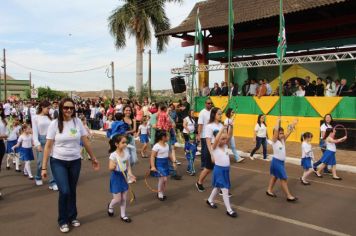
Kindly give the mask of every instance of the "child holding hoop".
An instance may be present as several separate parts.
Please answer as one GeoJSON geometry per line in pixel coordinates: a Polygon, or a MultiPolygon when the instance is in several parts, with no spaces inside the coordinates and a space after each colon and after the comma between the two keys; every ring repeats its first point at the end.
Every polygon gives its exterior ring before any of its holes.
{"type": "Polygon", "coordinates": [[[114,216],[114,206],[118,203],[120,204],[121,220],[129,224],[132,220],[126,215],[126,211],[127,193],[129,188],[127,180],[129,176],[131,180],[136,181],[136,177],[132,173],[130,164],[129,159],[130,155],[127,149],[127,138],[122,135],[117,135],[113,137],[110,143],[110,148],[109,153],[111,153],[109,159],[109,170],[111,171],[110,182],[110,191],[113,195],[113,199],[111,201],[108,205],[107,212],[110,217],[114,216]]]}
{"type": "Polygon", "coordinates": [[[339,139],[335,139],[335,136],[336,130],[331,128],[327,128],[325,132],[323,139],[325,140],[326,146],[326,150],[323,154],[322,158],[321,159],[321,163],[320,167],[315,173],[317,177],[321,178],[323,177],[321,173],[324,168],[328,165],[332,167],[332,175],[334,180],[342,180],[342,178],[337,176],[336,169],[336,160],[335,156],[336,150],[336,144],[339,143],[344,142],[347,138],[346,134],[344,137],[343,137],[339,139]]]}
{"type": "Polygon", "coordinates": [[[156,137],[156,144],[153,146],[150,160],[151,170],[154,174],[155,177],[158,177],[158,194],[157,196],[160,201],[165,201],[167,198],[165,194],[166,187],[167,183],[167,176],[169,176],[169,159],[172,161],[174,170],[176,167],[176,163],[175,165],[174,160],[170,154],[169,156],[169,146],[167,143],[169,140],[169,138],[166,131],[162,130],[157,130],[156,137]]]}
{"type": "Polygon", "coordinates": [[[285,168],[286,150],[285,143],[288,138],[293,131],[297,122],[297,120],[294,121],[292,125],[289,126],[286,135],[284,133],[284,129],[280,126],[281,120],[279,118],[273,132],[272,146],[273,148],[273,156],[270,167],[270,173],[271,177],[270,179],[268,188],[265,195],[272,197],[277,197],[273,192],[273,188],[277,180],[279,179],[281,184],[282,189],[285,193],[287,197],[287,202],[293,202],[297,201],[297,197],[294,197],[289,191],[287,183],[287,179],[288,179],[285,168]]]}

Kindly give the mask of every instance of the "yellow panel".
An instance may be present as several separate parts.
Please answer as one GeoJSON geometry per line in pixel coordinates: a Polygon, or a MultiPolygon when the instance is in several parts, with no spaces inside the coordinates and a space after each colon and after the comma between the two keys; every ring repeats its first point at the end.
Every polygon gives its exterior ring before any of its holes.
{"type": "Polygon", "coordinates": [[[211,97],[210,97],[214,105],[214,106],[220,108],[223,112],[227,106],[229,101],[229,97],[227,96],[213,96],[211,97]]]}
{"type": "Polygon", "coordinates": [[[327,114],[331,113],[334,109],[339,103],[341,101],[342,97],[305,97],[312,106],[320,115],[322,117],[323,117],[327,114]]]}
{"type": "Polygon", "coordinates": [[[264,114],[268,114],[275,105],[279,99],[279,97],[275,96],[267,96],[259,98],[255,96],[254,99],[259,107],[262,111],[264,114]]]}
{"type": "MultiPolygon", "coordinates": [[[[301,134],[305,132],[311,132],[313,135],[312,143],[316,144],[319,143],[320,127],[320,122],[321,118],[313,117],[299,117],[283,116],[281,117],[282,121],[282,126],[285,130],[286,131],[289,124],[290,124],[296,119],[298,119],[298,123],[296,127],[296,129],[291,135],[288,140],[289,141],[300,142],[301,134]]],[[[267,116],[266,121],[266,122],[268,129],[268,136],[271,138],[273,134],[273,128],[275,127],[277,120],[278,116],[267,116]]]]}
{"type": "Polygon", "coordinates": [[[234,128],[234,136],[247,137],[253,137],[254,128],[256,124],[258,115],[238,114],[235,115],[234,128]]]}
{"type": "MultiPolygon", "coordinates": [[[[283,83],[292,78],[296,77],[300,78],[304,78],[307,76],[309,76],[311,78],[311,82],[317,79],[317,75],[307,70],[301,66],[297,65],[293,65],[282,74],[282,83],[283,83]]],[[[270,83],[271,86],[274,91],[278,86],[279,84],[279,76],[272,81],[270,83]]]]}

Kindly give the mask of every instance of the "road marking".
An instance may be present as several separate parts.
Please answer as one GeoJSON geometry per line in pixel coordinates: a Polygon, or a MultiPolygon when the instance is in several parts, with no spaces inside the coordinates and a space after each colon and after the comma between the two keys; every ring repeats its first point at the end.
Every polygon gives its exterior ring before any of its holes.
{"type": "MultiPolygon", "coordinates": [[[[350,236],[350,235],[323,227],[307,223],[300,221],[269,213],[257,210],[251,209],[244,207],[232,204],[230,205],[241,211],[249,213],[268,218],[287,223],[306,228],[324,233],[331,235],[338,236],[350,236]]],[[[215,200],[215,203],[224,206],[224,203],[218,200],[215,200]]]]}

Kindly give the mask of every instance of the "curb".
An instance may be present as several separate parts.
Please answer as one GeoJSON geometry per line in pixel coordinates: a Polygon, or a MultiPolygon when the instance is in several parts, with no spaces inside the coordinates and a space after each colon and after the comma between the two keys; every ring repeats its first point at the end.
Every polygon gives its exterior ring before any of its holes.
{"type": "MultiPolygon", "coordinates": [[[[351,173],[356,174],[356,166],[353,166],[341,164],[337,164],[336,166],[338,171],[342,171],[351,173]]],[[[300,159],[298,158],[291,157],[287,157],[285,162],[291,164],[300,166],[300,159]]],[[[92,133],[98,135],[107,137],[105,131],[103,131],[91,130],[92,133]]],[[[250,153],[243,152],[239,150],[237,150],[238,154],[242,157],[247,158],[249,158],[250,154],[250,153]]],[[[262,160],[263,156],[255,153],[254,158],[262,160]]],[[[268,155],[268,158],[269,160],[273,157],[270,155],[268,155]]],[[[181,145],[175,145],[178,147],[184,147],[181,145]]],[[[232,155],[232,153],[230,149],[229,150],[229,154],[232,155]]]]}

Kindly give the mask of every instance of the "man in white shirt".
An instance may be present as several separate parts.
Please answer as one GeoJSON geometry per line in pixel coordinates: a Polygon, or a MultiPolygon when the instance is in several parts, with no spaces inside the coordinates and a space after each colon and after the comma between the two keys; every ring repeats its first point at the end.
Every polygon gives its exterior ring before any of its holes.
{"type": "Polygon", "coordinates": [[[249,89],[248,96],[256,96],[256,90],[258,86],[255,79],[251,79],[251,83],[249,89]]]}
{"type": "Polygon", "coordinates": [[[12,107],[9,100],[7,100],[7,102],[3,105],[4,113],[6,117],[9,116],[10,116],[12,107]]]}
{"type": "Polygon", "coordinates": [[[266,88],[267,90],[266,94],[267,96],[271,96],[271,95],[273,91],[271,85],[270,85],[268,80],[267,79],[263,80],[265,81],[266,88]]]}
{"type": "Polygon", "coordinates": [[[204,109],[199,113],[198,124],[198,132],[197,139],[201,141],[201,167],[205,169],[201,172],[198,180],[196,184],[196,186],[199,192],[201,192],[205,191],[205,189],[200,181],[200,180],[205,178],[208,173],[211,173],[204,167],[206,167],[206,163],[207,155],[210,155],[206,141],[206,127],[208,124],[210,119],[210,115],[211,109],[213,104],[211,99],[207,99],[205,103],[205,109],[204,109]]]}

